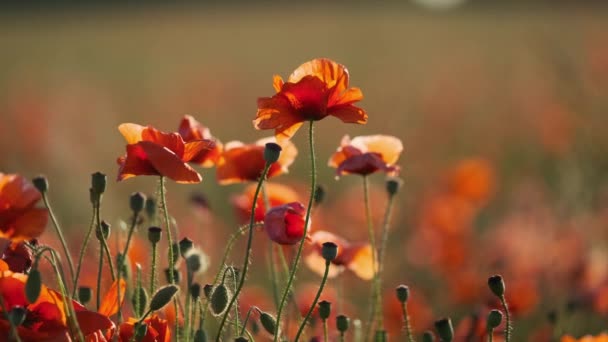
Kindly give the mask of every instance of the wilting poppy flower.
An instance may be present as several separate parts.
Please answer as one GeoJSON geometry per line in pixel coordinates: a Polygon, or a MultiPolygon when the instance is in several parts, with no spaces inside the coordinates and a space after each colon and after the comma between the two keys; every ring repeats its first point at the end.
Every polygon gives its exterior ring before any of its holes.
{"type": "Polygon", "coordinates": [[[194,140],[186,143],[179,133],[164,133],[153,128],[130,123],[126,123],[119,126],[119,130],[127,142],[127,155],[118,158],[119,170],[118,177],[119,181],[136,176],[145,175],[165,176],[179,183],[197,183],[202,180],[201,176],[191,167],[187,163],[199,156],[202,151],[214,149],[215,143],[211,140],[194,140]]]}
{"type": "Polygon", "coordinates": [[[264,218],[264,228],[270,239],[275,242],[285,245],[292,245],[297,243],[302,239],[304,232],[306,208],[299,202],[291,202],[271,209],[267,212],[264,218]]]}
{"type": "MultiPolygon", "coordinates": [[[[60,341],[70,341],[68,325],[62,295],[42,285],[40,295],[36,302],[30,304],[25,295],[25,283],[28,275],[6,271],[0,273],[0,291],[6,310],[10,311],[17,306],[26,309],[26,316],[24,322],[17,327],[18,333],[23,341],[47,340],[60,341]]],[[[101,331],[112,328],[113,324],[107,317],[101,314],[87,310],[77,302],[72,301],[78,323],[85,337],[96,335],[101,331]]],[[[6,320],[4,314],[0,314],[0,335],[9,336],[10,324],[6,320]]]]}
{"type": "Polygon", "coordinates": [[[335,277],[346,269],[350,270],[362,279],[369,280],[373,278],[374,272],[373,252],[369,243],[351,243],[336,235],[326,231],[317,231],[310,236],[313,249],[305,258],[305,262],[312,271],[320,275],[324,275],[325,265],[325,260],[322,256],[322,244],[326,242],[334,242],[338,247],[338,252],[337,256],[331,263],[328,277],[335,277]]]}
{"type": "Polygon", "coordinates": [[[185,115],[181,121],[179,127],[178,132],[186,143],[194,141],[207,140],[214,141],[215,145],[211,148],[202,150],[189,161],[198,164],[204,167],[211,167],[215,165],[221,154],[222,148],[222,144],[211,135],[209,128],[205,127],[192,117],[193,116],[185,115]]]}
{"type": "Polygon", "coordinates": [[[41,199],[41,195],[37,189],[28,181],[22,176],[15,174],[6,174],[0,173],[0,237],[9,239],[13,241],[20,241],[35,238],[42,234],[46,226],[48,218],[48,213],[46,209],[36,208],[36,203],[41,199]]]}
{"type": "Polygon", "coordinates": [[[20,273],[24,273],[28,272],[31,267],[33,262],[33,257],[32,252],[22,241],[17,243],[10,243],[6,248],[1,256],[1,260],[7,264],[7,269],[13,272],[20,273]]]}
{"type": "MultiPolygon", "coordinates": [[[[271,142],[276,142],[273,137],[258,140],[253,144],[246,145],[237,141],[227,143],[217,165],[217,179],[219,183],[224,185],[241,182],[252,181],[257,181],[261,175],[265,166],[264,154],[265,144],[271,142]]],[[[278,160],[270,168],[267,175],[268,178],[289,172],[288,168],[293,162],[297,154],[297,150],[294,144],[288,141],[281,144],[282,150],[278,160]]]]}
{"type": "MultiPolygon", "coordinates": [[[[287,186],[274,183],[265,183],[265,190],[268,197],[269,204],[271,208],[299,200],[299,196],[294,190],[287,186]]],[[[251,184],[240,194],[232,198],[232,203],[235,207],[237,216],[241,222],[248,222],[250,218],[252,204],[257,184],[251,184]]],[[[256,204],[255,221],[257,222],[263,220],[267,209],[265,207],[265,201],[260,195],[256,204]]]]}
{"type": "MultiPolygon", "coordinates": [[[[150,316],[142,322],[147,325],[146,335],[139,341],[143,342],[171,342],[171,332],[167,320],[162,319],[155,315],[150,316]]],[[[129,318],[126,322],[121,324],[118,330],[120,342],[128,342],[132,340],[133,335],[135,332],[135,324],[139,321],[134,318],[129,318]]]]}
{"type": "Polygon", "coordinates": [[[403,149],[402,142],[396,137],[384,135],[358,136],[351,140],[347,134],[341,141],[341,145],[338,149],[331,157],[328,164],[331,167],[337,168],[337,175],[352,174],[367,175],[379,171],[393,174],[399,172],[399,167],[395,165],[403,149]]]}
{"type": "Polygon", "coordinates": [[[353,105],[363,98],[360,88],[349,88],[349,74],[347,69],[342,65],[328,59],[315,59],[299,66],[289,77],[285,83],[280,76],[274,75],[273,86],[277,93],[271,97],[263,97],[258,99],[258,109],[254,125],[256,129],[274,129],[277,140],[282,141],[291,138],[305,121],[318,121],[329,115],[336,117],[347,123],[365,124],[368,116],[364,110],[353,105]]]}
{"type": "Polygon", "coordinates": [[[563,336],[560,341],[563,342],[608,342],[608,334],[606,333],[602,333],[596,336],[587,335],[577,339],[569,335],[563,336]]]}

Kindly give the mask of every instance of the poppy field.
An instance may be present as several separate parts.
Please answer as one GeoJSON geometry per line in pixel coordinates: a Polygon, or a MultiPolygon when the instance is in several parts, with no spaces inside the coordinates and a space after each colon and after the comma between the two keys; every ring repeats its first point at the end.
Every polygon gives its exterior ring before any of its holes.
{"type": "Polygon", "coordinates": [[[331,6],[322,13],[318,8],[202,6],[90,11],[81,10],[1,14],[0,28],[0,211],[0,341],[356,341],[532,341],[545,342],[608,341],[608,23],[604,7],[558,6],[467,7],[438,11],[394,4],[385,8],[331,6]]]}

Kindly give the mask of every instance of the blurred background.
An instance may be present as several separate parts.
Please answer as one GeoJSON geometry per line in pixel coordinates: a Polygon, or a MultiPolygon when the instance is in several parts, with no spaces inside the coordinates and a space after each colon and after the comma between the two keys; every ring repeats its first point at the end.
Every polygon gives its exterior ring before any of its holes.
{"type": "MultiPolygon", "coordinates": [[[[113,3],[2,5],[0,13],[0,172],[48,176],[51,187],[50,197],[61,220],[73,233],[72,244],[79,245],[91,211],[88,201],[89,174],[100,170],[113,180],[117,173],[116,159],[125,152],[125,143],[116,126],[124,122],[149,124],[164,131],[174,131],[185,113],[194,116],[224,143],[233,140],[252,142],[271,133],[252,129],[257,97],[273,95],[272,75],[288,76],[299,64],[317,57],[328,57],[349,67],[352,86],[361,87],[370,122],[365,126],[347,125],[329,117],[316,126],[320,181],[328,190],[328,201],[317,215],[324,228],[359,241],[367,237],[361,210],[361,180],[355,176],[336,179],[325,163],[344,135],[390,134],[402,139],[405,149],[400,162],[405,185],[398,199],[388,257],[387,303],[392,303],[392,288],[401,282],[411,286],[416,303],[412,313],[415,328],[420,332],[441,316],[452,315],[465,336],[475,327],[474,316],[495,305],[484,284],[489,274],[505,274],[516,317],[516,333],[520,338],[552,333],[547,313],[558,312],[560,330],[575,334],[602,330],[608,310],[608,271],[606,261],[608,229],[608,6],[594,1],[512,1],[419,0],[376,4],[342,2],[274,5],[270,2],[167,5],[159,3],[124,5],[113,3]]],[[[242,185],[219,187],[215,182],[214,169],[204,169],[201,185],[168,184],[170,208],[183,236],[190,236],[217,261],[227,237],[239,223],[229,200],[243,189],[242,185]],[[212,218],[200,219],[200,208],[189,204],[193,192],[206,196],[212,218]]],[[[105,198],[104,217],[113,223],[129,217],[128,195],[135,190],[155,194],[156,179],[140,177],[119,183],[110,182],[105,198]]],[[[304,131],[293,139],[300,151],[290,173],[274,180],[305,190],[309,173],[304,131]]],[[[352,281],[352,312],[364,312],[366,302],[358,299],[369,292],[369,282],[352,281]]],[[[376,187],[376,227],[380,226],[385,200],[381,174],[371,178],[376,187]]],[[[400,313],[387,305],[387,316],[394,318],[391,334],[399,336],[400,313]]],[[[299,282],[319,282],[315,274],[304,270],[299,282]]],[[[267,280],[262,274],[251,282],[264,287],[267,280]]],[[[345,273],[346,281],[356,276],[345,273]]]]}

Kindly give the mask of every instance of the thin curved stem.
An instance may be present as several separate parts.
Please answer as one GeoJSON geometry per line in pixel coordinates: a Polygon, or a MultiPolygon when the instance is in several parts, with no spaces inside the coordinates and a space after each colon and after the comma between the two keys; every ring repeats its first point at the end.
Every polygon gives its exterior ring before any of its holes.
{"type": "Polygon", "coordinates": [[[156,275],[157,271],[156,271],[158,248],[158,244],[153,242],[152,246],[152,250],[150,278],[150,294],[154,294],[156,289],[156,275]]]}
{"type": "Polygon", "coordinates": [[[93,212],[90,223],[89,228],[85,236],[85,239],[79,253],[79,257],[75,277],[73,280],[73,288],[72,297],[76,298],[78,292],[77,290],[78,286],[78,282],[80,274],[82,263],[84,259],[84,255],[94,228],[95,227],[96,211],[93,207],[93,212]]]}
{"type": "Polygon", "coordinates": [[[389,195],[386,211],[385,212],[380,245],[378,249],[378,269],[376,275],[377,282],[375,294],[375,318],[378,327],[383,328],[383,324],[382,295],[381,297],[382,289],[382,277],[384,269],[384,261],[386,254],[386,248],[390,227],[390,223],[394,201],[394,195],[389,195]]]}
{"type": "Polygon", "coordinates": [[[364,203],[366,212],[367,227],[372,253],[372,263],[374,270],[374,276],[372,280],[371,293],[371,303],[365,333],[365,337],[364,341],[368,341],[371,333],[376,313],[376,302],[377,294],[379,291],[378,274],[377,263],[375,234],[373,226],[371,207],[369,196],[369,184],[367,176],[363,176],[364,203]]]}
{"type": "Polygon", "coordinates": [[[72,280],[75,279],[75,275],[74,266],[71,255],[67,246],[62,230],[52,209],[49,202],[48,197],[46,192],[42,192],[42,198],[45,205],[49,213],[52,222],[58,236],[60,240],[64,253],[68,262],[70,273],[72,280]]]}
{"type": "Polygon", "coordinates": [[[298,341],[302,332],[303,332],[305,326],[313,311],[316,306],[324,287],[327,280],[328,275],[330,266],[330,261],[326,260],[325,265],[325,269],[323,277],[320,286],[312,303],[310,307],[299,328],[294,341],[298,341]]]}
{"type": "Polygon", "coordinates": [[[263,183],[265,179],[271,164],[266,163],[259,180],[254,194],[250,219],[249,228],[249,232],[242,274],[235,292],[232,297],[224,314],[220,323],[216,337],[216,341],[220,342],[221,334],[232,306],[237,299],[244,284],[248,270],[250,261],[253,238],[253,230],[255,222],[255,211],[259,194],[263,183]]]}
{"type": "Polygon", "coordinates": [[[100,248],[98,269],[97,278],[96,300],[96,304],[97,310],[99,310],[101,303],[101,282],[103,266],[103,250],[100,248]]]}
{"type": "Polygon", "coordinates": [[[314,201],[316,186],[316,163],[314,145],[314,121],[310,121],[309,130],[309,143],[311,167],[311,186],[310,195],[305,220],[304,233],[299,245],[298,249],[293,262],[292,267],[287,283],[286,287],[283,293],[277,314],[276,320],[277,322],[274,337],[274,342],[278,341],[278,336],[282,313],[286,300],[289,295],[292,284],[298,269],[301,256],[308,231],[311,213],[314,201]]]}
{"type": "Polygon", "coordinates": [[[505,335],[505,342],[509,342],[511,341],[512,329],[513,329],[507,302],[504,295],[502,295],[501,297],[500,295],[500,300],[504,311],[505,311],[506,324],[505,335]]]}
{"type": "Polygon", "coordinates": [[[131,225],[129,229],[127,239],[124,250],[122,254],[119,259],[120,263],[118,264],[116,269],[117,289],[118,313],[117,320],[119,326],[122,322],[122,306],[125,301],[121,302],[120,282],[122,274],[122,270],[125,264],[125,261],[127,257],[128,250],[133,233],[137,224],[137,220],[139,213],[134,213],[132,220],[131,225]]]}
{"type": "Polygon", "coordinates": [[[409,321],[409,317],[406,304],[407,303],[403,302],[401,304],[403,319],[403,327],[405,331],[407,340],[409,342],[415,342],[413,335],[411,326],[409,321]]]}

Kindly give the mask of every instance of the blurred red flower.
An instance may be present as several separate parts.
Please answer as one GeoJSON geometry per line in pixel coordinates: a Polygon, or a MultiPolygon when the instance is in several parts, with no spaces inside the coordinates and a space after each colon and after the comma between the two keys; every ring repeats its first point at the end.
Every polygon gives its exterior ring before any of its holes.
{"type": "MultiPolygon", "coordinates": [[[[258,180],[265,166],[264,154],[265,144],[271,142],[276,142],[273,137],[258,140],[253,144],[246,145],[238,141],[234,141],[227,143],[217,165],[217,179],[219,183],[224,185],[234,183],[258,180]]],[[[294,144],[289,141],[281,143],[282,150],[276,163],[272,164],[267,174],[267,178],[280,175],[288,172],[288,168],[293,162],[297,154],[297,150],[294,144]]]]}
{"type": "Polygon", "coordinates": [[[596,336],[587,335],[577,339],[569,335],[563,336],[560,341],[563,342],[608,342],[608,334],[606,333],[602,333],[596,336]]]}
{"type": "Polygon", "coordinates": [[[179,133],[164,133],[150,126],[146,127],[130,123],[126,123],[119,126],[119,130],[127,142],[127,155],[118,158],[119,170],[118,177],[119,181],[136,176],[145,175],[153,175],[164,176],[180,183],[199,183],[203,178],[191,167],[187,163],[199,156],[204,151],[215,148],[215,142],[208,140],[193,140],[186,143],[179,133]]]}
{"type": "Polygon", "coordinates": [[[274,129],[277,140],[282,141],[291,138],[305,121],[318,121],[329,115],[336,117],[347,123],[365,124],[368,116],[364,110],[352,104],[364,98],[359,88],[348,88],[349,82],[349,74],[347,68],[329,59],[315,59],[299,66],[289,77],[286,84],[280,76],[274,75],[273,86],[277,93],[271,97],[263,97],[258,99],[258,109],[254,125],[256,129],[274,129]]]}
{"type": "MultiPolygon", "coordinates": [[[[139,341],[144,342],[171,342],[171,332],[167,320],[162,319],[155,315],[150,316],[142,322],[147,325],[146,335],[139,341]]],[[[139,321],[134,318],[129,318],[126,322],[121,324],[119,328],[119,342],[127,342],[131,341],[135,330],[135,324],[139,321]]]]}
{"type": "Polygon", "coordinates": [[[41,195],[37,189],[28,181],[22,176],[15,174],[6,174],[0,173],[0,237],[9,239],[16,242],[35,238],[42,234],[45,229],[48,219],[48,213],[46,209],[35,207],[37,202],[41,199],[41,195]]]}
{"type": "Polygon", "coordinates": [[[264,218],[264,228],[270,239],[277,243],[285,245],[292,245],[298,243],[302,238],[304,234],[305,217],[306,209],[302,203],[298,202],[291,202],[271,209],[267,212],[264,218]]]}
{"type": "MultiPolygon", "coordinates": [[[[273,183],[265,183],[265,189],[269,204],[271,208],[299,200],[298,194],[291,188],[284,185],[273,183]]],[[[249,221],[254,197],[257,184],[251,184],[240,194],[233,197],[231,201],[234,206],[239,221],[244,223],[249,221]]],[[[264,199],[260,195],[256,204],[255,221],[257,222],[262,221],[267,210],[264,199]]]]}
{"type": "Polygon", "coordinates": [[[179,127],[178,132],[186,143],[195,141],[206,140],[213,141],[215,145],[207,149],[203,149],[190,160],[190,162],[198,164],[204,167],[211,167],[216,164],[221,154],[222,148],[222,144],[212,136],[209,129],[201,124],[191,116],[185,115],[181,121],[179,127]]]}
{"type": "Polygon", "coordinates": [[[396,137],[384,135],[358,136],[351,140],[347,134],[341,141],[341,145],[338,149],[331,157],[328,164],[331,167],[337,168],[337,175],[352,174],[367,175],[378,171],[382,171],[392,174],[399,172],[399,167],[395,165],[403,149],[402,142],[396,137]]]}

